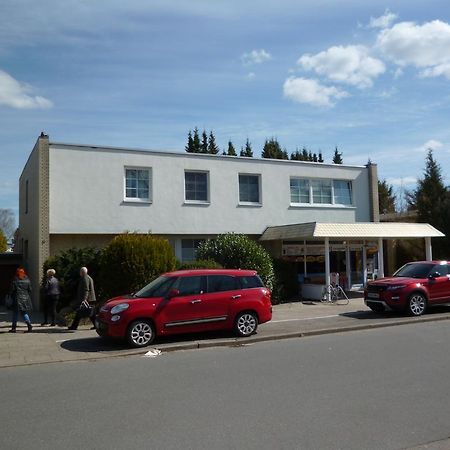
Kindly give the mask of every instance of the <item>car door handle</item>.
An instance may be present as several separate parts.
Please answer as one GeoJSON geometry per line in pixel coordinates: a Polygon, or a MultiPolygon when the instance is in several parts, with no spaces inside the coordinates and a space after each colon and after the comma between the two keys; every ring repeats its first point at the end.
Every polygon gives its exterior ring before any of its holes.
{"type": "Polygon", "coordinates": [[[191,303],[192,304],[199,303],[203,300],[197,299],[196,300],[192,300],[191,303]]]}
{"type": "Polygon", "coordinates": [[[235,295],[230,298],[235,299],[241,298],[241,295],[235,295]]]}

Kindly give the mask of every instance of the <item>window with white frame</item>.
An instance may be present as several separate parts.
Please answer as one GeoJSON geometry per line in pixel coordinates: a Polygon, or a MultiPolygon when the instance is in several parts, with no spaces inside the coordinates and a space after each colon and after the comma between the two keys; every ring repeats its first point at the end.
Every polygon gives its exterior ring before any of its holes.
{"type": "Polygon", "coordinates": [[[334,199],[334,203],[337,204],[348,205],[346,206],[352,205],[352,185],[351,181],[343,180],[333,180],[334,199]]]}
{"type": "Polygon", "coordinates": [[[290,199],[292,205],[312,204],[325,205],[337,205],[352,206],[352,182],[348,180],[311,179],[291,177],[290,182],[290,199]]]}
{"type": "Polygon", "coordinates": [[[260,175],[246,174],[239,174],[239,203],[246,203],[259,204],[261,203],[260,188],[260,175]]]}
{"type": "Polygon", "coordinates": [[[292,178],[291,177],[290,182],[291,203],[310,203],[310,182],[308,179],[292,178]]]}
{"type": "Polygon", "coordinates": [[[194,261],[196,258],[197,250],[199,246],[203,241],[204,243],[204,239],[182,239],[181,243],[182,245],[182,251],[181,258],[183,262],[185,262],[194,261]]]}
{"type": "Polygon", "coordinates": [[[189,202],[209,202],[208,187],[208,172],[196,171],[185,171],[185,200],[189,202]]]}
{"type": "Polygon", "coordinates": [[[125,200],[132,201],[151,202],[151,168],[141,168],[125,167],[125,200]]]}

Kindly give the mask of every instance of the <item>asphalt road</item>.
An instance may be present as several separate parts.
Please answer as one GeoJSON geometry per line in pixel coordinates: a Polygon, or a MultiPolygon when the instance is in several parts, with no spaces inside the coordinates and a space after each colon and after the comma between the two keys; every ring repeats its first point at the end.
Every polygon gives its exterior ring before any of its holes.
{"type": "Polygon", "coordinates": [[[2,449],[38,448],[153,449],[403,449],[441,440],[445,441],[421,448],[450,448],[450,418],[449,357],[450,327],[446,321],[260,343],[234,348],[216,348],[168,353],[153,358],[133,357],[1,369],[0,445],[2,449]]]}

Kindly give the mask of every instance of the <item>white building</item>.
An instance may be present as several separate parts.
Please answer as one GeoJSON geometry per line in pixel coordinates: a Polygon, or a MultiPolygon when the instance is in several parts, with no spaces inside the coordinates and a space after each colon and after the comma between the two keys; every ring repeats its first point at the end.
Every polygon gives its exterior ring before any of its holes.
{"type": "MultiPolygon", "coordinates": [[[[378,222],[378,198],[376,165],[357,166],[199,154],[180,153],[57,143],[49,142],[48,136],[41,134],[25,166],[20,179],[20,208],[18,246],[35,287],[35,292],[42,275],[42,265],[48,257],[70,247],[103,246],[114,236],[126,231],[157,234],[168,238],[179,260],[193,260],[198,241],[225,232],[243,233],[258,239],[269,227],[313,223],[348,224],[378,222]]],[[[306,234],[276,235],[270,227],[262,238],[264,244],[274,256],[290,258],[299,265],[300,278],[303,282],[308,274],[307,259],[316,256],[317,263],[311,273],[321,273],[328,281],[330,270],[344,271],[348,286],[362,284],[367,276],[368,253],[377,248],[384,231],[364,236],[352,234],[328,238],[306,234]],[[344,255],[332,256],[333,246],[344,255]]]]}

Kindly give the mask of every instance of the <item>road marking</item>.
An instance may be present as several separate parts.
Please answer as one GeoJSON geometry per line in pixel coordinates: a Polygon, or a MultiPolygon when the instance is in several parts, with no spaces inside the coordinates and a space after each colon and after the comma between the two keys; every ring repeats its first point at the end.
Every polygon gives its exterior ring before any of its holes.
{"type": "Polygon", "coordinates": [[[321,319],[327,318],[338,317],[341,315],[337,314],[336,315],[318,316],[307,318],[286,319],[282,320],[271,320],[270,323],[279,323],[283,322],[300,321],[308,320],[321,319]]]}

